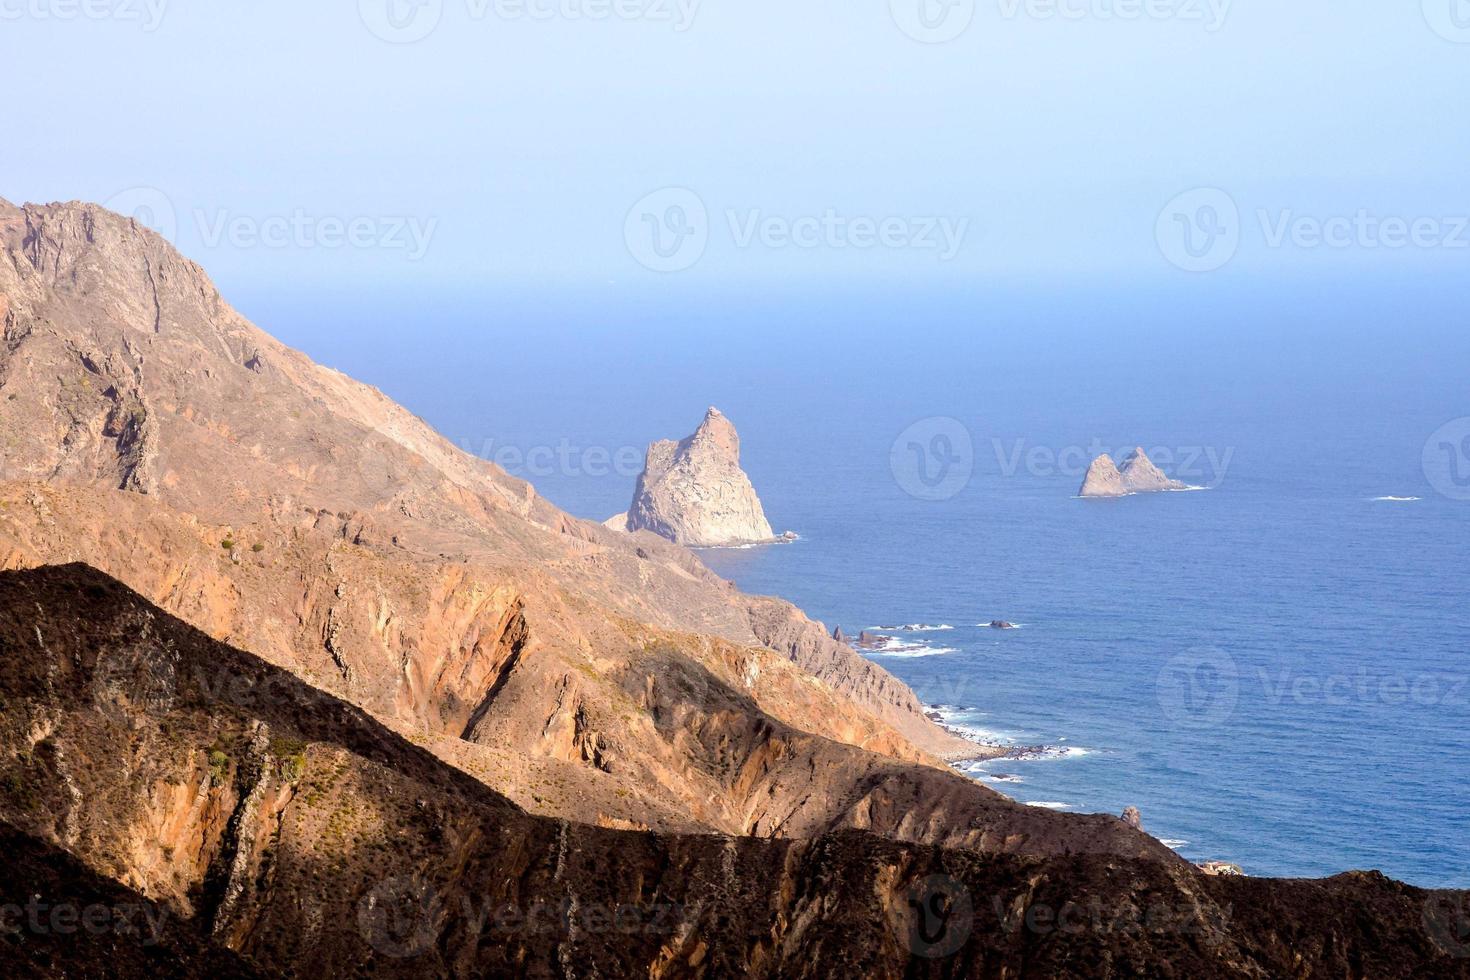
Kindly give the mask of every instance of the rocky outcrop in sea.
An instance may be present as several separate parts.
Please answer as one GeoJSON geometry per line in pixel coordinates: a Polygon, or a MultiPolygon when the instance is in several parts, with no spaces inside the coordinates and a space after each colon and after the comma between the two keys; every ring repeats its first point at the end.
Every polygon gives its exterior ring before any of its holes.
{"type": "Polygon", "coordinates": [[[684,546],[715,547],[773,542],[777,540],[749,478],[740,467],[740,440],[734,426],[717,408],[710,407],[698,429],[683,441],[662,440],[649,445],[643,474],[639,477],[630,511],[609,520],[608,525],[632,531],[647,530],[684,546]]]}
{"type": "Polygon", "coordinates": [[[1181,481],[1169,479],[1148,457],[1140,446],[1134,449],[1120,466],[1107,453],[1098,456],[1089,467],[1079,491],[1080,497],[1117,497],[1140,493],[1188,489],[1181,481]]]}

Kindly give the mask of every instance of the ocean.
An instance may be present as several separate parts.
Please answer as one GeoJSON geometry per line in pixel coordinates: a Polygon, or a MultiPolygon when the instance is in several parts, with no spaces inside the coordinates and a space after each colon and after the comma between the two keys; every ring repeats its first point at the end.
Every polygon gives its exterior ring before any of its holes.
{"type": "Polygon", "coordinates": [[[1041,750],[968,768],[969,774],[1020,801],[1080,813],[1140,808],[1145,828],[1192,860],[1224,859],[1258,875],[1319,876],[1369,867],[1417,885],[1470,887],[1470,588],[1470,338],[1464,328],[1465,295],[1403,282],[1250,283],[1227,279],[1132,286],[961,285],[924,295],[871,283],[842,288],[603,289],[400,298],[261,295],[240,304],[257,323],[326,363],[382,387],[464,447],[497,460],[570,512],[599,520],[626,508],[647,442],[690,433],[713,403],[739,428],[746,466],[775,528],[799,533],[796,544],[703,552],[704,561],[745,590],[780,595],[845,631],[915,624],[891,650],[869,654],[957,725],[997,744],[1041,750]],[[1104,501],[1075,498],[1084,467],[1096,450],[1123,454],[1136,445],[1197,490],[1104,501]],[[1003,632],[982,625],[998,618],[1020,626],[1003,632]]]}

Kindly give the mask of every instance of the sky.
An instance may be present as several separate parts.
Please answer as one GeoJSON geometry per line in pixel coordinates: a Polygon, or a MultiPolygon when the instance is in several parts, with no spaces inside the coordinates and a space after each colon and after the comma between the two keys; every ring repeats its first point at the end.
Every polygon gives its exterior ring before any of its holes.
{"type": "Polygon", "coordinates": [[[1470,242],[1470,128],[1462,122],[1470,74],[1470,2],[1461,0],[870,0],[382,0],[185,4],[172,0],[0,0],[0,50],[11,81],[0,195],[14,202],[80,199],[105,203],[155,224],[211,272],[228,296],[339,295],[401,300],[440,290],[472,297],[581,289],[610,302],[639,291],[678,295],[898,284],[924,290],[981,282],[1177,284],[1208,277],[1338,275],[1463,280],[1470,242]]]}

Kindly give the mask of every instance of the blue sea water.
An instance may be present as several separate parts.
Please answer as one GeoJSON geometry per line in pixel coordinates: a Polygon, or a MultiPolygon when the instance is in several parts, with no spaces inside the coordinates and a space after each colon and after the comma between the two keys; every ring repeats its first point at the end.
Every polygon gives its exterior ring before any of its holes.
{"type": "Polygon", "coordinates": [[[880,289],[632,293],[616,289],[558,297],[464,297],[435,306],[373,302],[351,309],[352,330],[299,297],[273,296],[242,304],[257,322],[324,361],[380,386],[463,445],[506,463],[571,512],[599,519],[626,508],[642,448],[652,439],[687,434],[714,403],[739,426],[747,468],[777,529],[800,532],[795,545],[703,553],[708,564],[746,590],[784,595],[830,626],[951,625],[951,630],[903,634],[912,649],[875,658],[953,720],[1008,745],[1051,747],[1043,759],[992,761],[972,774],[1018,800],[1091,813],[1140,807],[1145,828],[1193,860],[1227,859],[1253,874],[1316,876],[1369,867],[1422,886],[1470,886],[1470,656],[1466,655],[1470,504],[1450,481],[1426,477],[1422,455],[1441,453],[1437,429],[1470,415],[1470,352],[1463,292],[1427,294],[1413,283],[1244,284],[1227,280],[1203,286],[956,289],[936,298],[880,289]],[[1074,497],[1091,451],[1134,447],[1169,450],[1171,469],[1206,490],[1091,502],[1074,497]],[[977,625],[1000,617],[1022,626],[1004,633],[977,625]]]}

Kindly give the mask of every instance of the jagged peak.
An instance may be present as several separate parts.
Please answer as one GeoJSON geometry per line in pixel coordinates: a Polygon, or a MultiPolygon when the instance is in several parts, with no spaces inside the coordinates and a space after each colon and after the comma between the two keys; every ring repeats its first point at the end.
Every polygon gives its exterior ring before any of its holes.
{"type": "Polygon", "coordinates": [[[647,529],[682,544],[719,545],[772,541],[774,536],[750,480],[740,468],[740,438],[731,420],[711,405],[695,432],[676,444],[661,440],[650,445],[643,474],[638,481],[628,519],[629,529],[647,529]]]}
{"type": "Polygon", "coordinates": [[[711,406],[707,411],[700,425],[685,443],[686,447],[711,447],[721,454],[729,456],[733,462],[739,462],[740,442],[738,433],[731,421],[715,407],[711,406]]]}
{"type": "Polygon", "coordinates": [[[129,215],[125,215],[95,203],[77,200],[63,202],[37,203],[28,202],[14,209],[23,213],[34,223],[45,225],[73,217],[83,218],[96,227],[100,227],[134,235],[146,242],[161,248],[171,255],[197,268],[196,264],[182,255],[169,240],[146,224],[129,215]]]}

